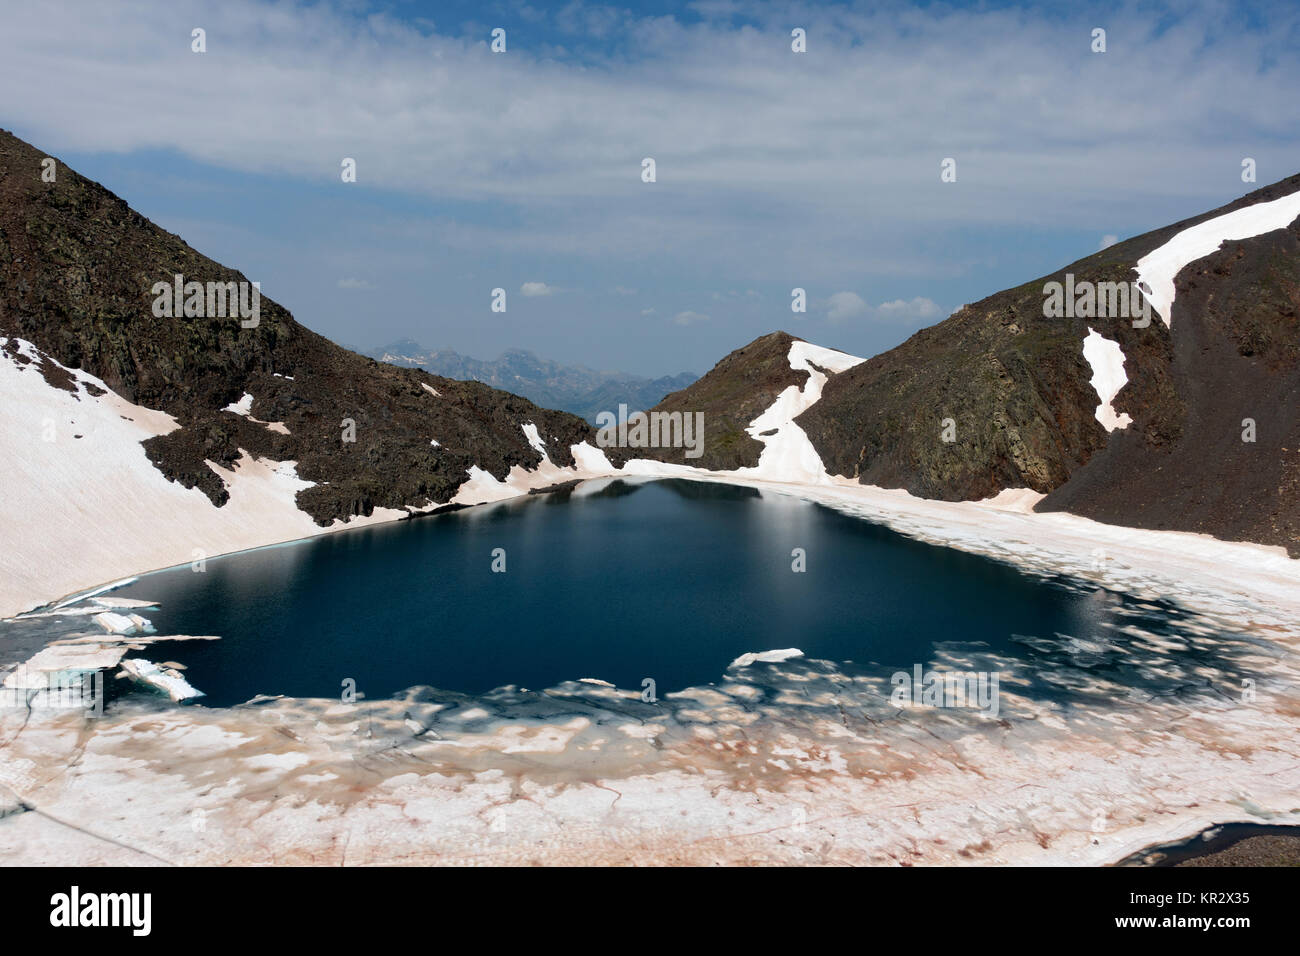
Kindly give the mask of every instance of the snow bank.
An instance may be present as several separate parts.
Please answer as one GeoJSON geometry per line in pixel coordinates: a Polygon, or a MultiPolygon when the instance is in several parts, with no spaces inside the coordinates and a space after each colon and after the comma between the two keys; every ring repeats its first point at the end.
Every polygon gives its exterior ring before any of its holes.
{"type": "Polygon", "coordinates": [[[617,472],[602,451],[585,442],[570,447],[576,463],[574,467],[559,467],[551,461],[535,424],[526,422],[520,426],[527,441],[542,457],[542,462],[534,469],[526,469],[518,465],[513,466],[503,481],[477,466],[468,469],[469,480],[460,486],[451,503],[471,505],[503,500],[525,494],[531,490],[582,479],[608,476],[617,472]]]}
{"type": "Polygon", "coordinates": [[[791,369],[809,372],[809,377],[802,387],[788,386],[766,411],[745,429],[750,436],[764,444],[758,465],[737,470],[736,475],[775,481],[799,481],[817,484],[829,481],[822,461],[805,432],[792,421],[820,399],[827,377],[822,368],[836,374],[860,364],[865,359],[797,340],[791,347],[788,358],[791,369]],[[762,434],[774,430],[776,434],[762,434]]]}
{"type": "Polygon", "coordinates": [[[1178,272],[1189,263],[1215,252],[1224,241],[1246,239],[1288,226],[1300,213],[1300,191],[1280,199],[1248,206],[1185,229],[1138,261],[1135,269],[1151,291],[1145,295],[1167,326],[1171,325],[1172,311],[1175,295],[1174,280],[1178,272]]]}
{"type": "Polygon", "coordinates": [[[1008,511],[1025,514],[1032,512],[1034,506],[1047,496],[1043,493],[1027,488],[1008,488],[989,498],[981,499],[977,504],[996,510],[1008,511]]]}
{"type": "Polygon", "coordinates": [[[179,427],[173,416],[127,402],[89,373],[68,369],[78,384],[75,394],[46,383],[37,363],[55,361],[20,339],[19,351],[34,361],[22,366],[9,353],[0,353],[0,405],[9,410],[0,420],[0,490],[6,503],[4,538],[8,545],[0,550],[0,616],[8,616],[101,582],[122,578],[126,574],[191,562],[196,559],[313,536],[331,530],[398,518],[405,512],[387,511],[322,528],[296,507],[295,494],[312,483],[297,478],[294,462],[257,461],[245,453],[234,469],[213,468],[227,484],[231,500],[219,509],[200,491],[168,481],[149,460],[140,442],[179,427]],[[90,395],[87,384],[106,390],[104,395],[90,395]]]}

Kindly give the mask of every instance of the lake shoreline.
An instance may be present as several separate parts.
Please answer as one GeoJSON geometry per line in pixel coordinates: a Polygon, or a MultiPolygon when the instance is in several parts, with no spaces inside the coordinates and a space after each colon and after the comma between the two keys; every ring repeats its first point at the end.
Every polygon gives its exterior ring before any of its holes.
{"type": "MultiPolygon", "coordinates": [[[[17,862],[60,862],[301,863],[411,863],[648,862],[921,865],[1106,865],[1234,818],[1288,818],[1300,780],[1298,755],[1250,740],[1300,740],[1298,720],[1285,706],[1249,709],[1209,701],[1190,710],[1175,700],[1109,731],[1103,721],[1069,737],[1073,751],[1061,753],[1059,717],[1048,709],[1016,719],[1008,731],[925,713],[847,718],[831,702],[844,691],[840,676],[793,661],[725,675],[717,686],[694,689],[676,710],[689,715],[679,726],[636,713],[635,692],[584,685],[538,696],[539,706],[568,701],[551,718],[451,722],[437,700],[374,701],[350,712],[329,701],[286,699],[228,708],[124,706],[88,727],[85,721],[49,715],[0,714],[0,732],[13,741],[0,764],[0,793],[41,812],[19,812],[0,821],[0,850],[17,862]],[[156,812],[109,824],[112,844],[47,822],[65,819],[91,835],[117,816],[110,808],[142,800],[156,812]],[[755,711],[753,681],[785,671],[793,676],[773,686],[774,711],[755,711]],[[396,827],[409,836],[398,848],[365,836],[396,827]],[[203,811],[207,836],[189,837],[196,809],[203,811]],[[610,696],[580,713],[570,709],[593,694],[610,696]],[[788,719],[795,706],[806,708],[795,733],[788,719]],[[1100,824],[1090,815],[1097,806],[1109,808],[1100,824]],[[212,779],[229,780],[213,796],[212,779]]],[[[1269,552],[1171,532],[1167,537],[968,503],[919,506],[900,493],[716,478],[705,478],[830,505],[920,539],[992,556],[1035,574],[1073,574],[1096,585],[1187,602],[1294,651],[1298,643],[1280,567],[1269,552]],[[1226,578],[1209,573],[1225,546],[1254,577],[1226,578]],[[1105,547],[1108,559],[1094,564],[1084,544],[1105,547]]],[[[649,481],[668,476],[613,474],[602,480],[649,481]]]]}

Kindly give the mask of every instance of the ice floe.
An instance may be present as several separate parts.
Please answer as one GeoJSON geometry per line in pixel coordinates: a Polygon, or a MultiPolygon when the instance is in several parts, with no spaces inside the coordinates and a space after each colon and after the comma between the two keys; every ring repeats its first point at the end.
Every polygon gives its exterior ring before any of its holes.
{"type": "Polygon", "coordinates": [[[777,663],[803,656],[803,652],[795,648],[790,648],[761,652],[751,652],[743,654],[731,662],[730,667],[735,668],[747,667],[757,662],[777,663]]]}
{"type": "Polygon", "coordinates": [[[82,646],[69,643],[55,643],[44,648],[5,676],[3,686],[7,688],[32,689],[45,689],[61,675],[73,675],[108,670],[117,667],[130,648],[125,644],[97,643],[82,646]]]}
{"type": "Polygon", "coordinates": [[[122,614],[110,611],[104,611],[94,616],[93,620],[111,634],[130,635],[152,631],[152,625],[148,620],[137,614],[122,614]]]}
{"type": "Polygon", "coordinates": [[[203,696],[202,692],[192,687],[176,669],[156,664],[147,660],[127,658],[121,661],[120,666],[121,670],[134,680],[165,693],[172,701],[177,703],[203,696]]]}

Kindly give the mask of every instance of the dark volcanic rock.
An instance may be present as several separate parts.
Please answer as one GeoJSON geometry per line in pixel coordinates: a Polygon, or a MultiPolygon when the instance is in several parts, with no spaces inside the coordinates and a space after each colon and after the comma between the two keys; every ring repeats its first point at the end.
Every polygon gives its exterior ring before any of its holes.
{"type": "Polygon", "coordinates": [[[348,351],[299,325],[285,309],[263,295],[258,327],[245,330],[237,318],[154,318],[152,285],[181,273],[187,281],[244,281],[246,277],[213,261],[137,214],[115,195],[59,163],[56,183],[41,182],[41,152],[0,130],[0,334],[25,338],[66,366],[84,368],[130,401],[175,415],[182,428],[144,443],[149,456],[168,478],[202,490],[218,505],[228,497],[221,479],[204,461],[233,465],[242,449],[252,455],[297,462],[298,475],[318,484],[298,494],[298,505],[322,523],[374,509],[448,500],[475,464],[502,479],[514,464],[535,467],[541,459],[522,434],[520,423],[535,422],[554,462],[571,465],[570,445],[593,437],[590,427],[573,415],[543,410],[526,400],[475,382],[460,382],[379,363],[348,351]],[[251,418],[286,424],[289,436],[222,409],[247,392],[254,396],[251,418]],[[355,421],[355,443],[343,442],[343,419],[355,421]]]}

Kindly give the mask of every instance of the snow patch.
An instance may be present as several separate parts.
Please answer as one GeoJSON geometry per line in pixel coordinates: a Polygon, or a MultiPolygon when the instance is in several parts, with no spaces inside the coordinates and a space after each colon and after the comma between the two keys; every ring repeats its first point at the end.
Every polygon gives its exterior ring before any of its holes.
{"type": "Polygon", "coordinates": [[[1175,293],[1174,280],[1179,271],[1188,264],[1215,252],[1224,241],[1247,239],[1288,226],[1300,213],[1300,191],[1277,200],[1259,203],[1222,215],[1183,230],[1168,241],[1139,260],[1135,267],[1139,277],[1149,288],[1146,297],[1168,327],[1171,323],[1175,293]]]}
{"type": "Polygon", "coordinates": [[[570,451],[574,458],[578,471],[590,474],[598,474],[609,475],[617,471],[602,449],[597,448],[585,441],[571,447],[570,451]]]}
{"type": "Polygon", "coordinates": [[[246,417],[249,416],[254,398],[251,393],[245,392],[239,400],[224,407],[222,410],[246,417]]]}
{"type": "Polygon", "coordinates": [[[245,392],[239,401],[225,406],[222,410],[242,416],[257,424],[261,424],[270,430],[278,433],[288,435],[289,431],[283,422],[266,422],[252,417],[250,413],[254,397],[251,393],[245,392]]]}
{"type": "Polygon", "coordinates": [[[531,447],[538,452],[545,458],[547,458],[547,454],[544,441],[541,439],[536,425],[530,422],[522,425],[521,427],[526,439],[531,447]]]}
{"type": "Polygon", "coordinates": [[[1032,512],[1035,505],[1046,497],[1046,495],[1028,488],[1006,488],[993,497],[979,500],[979,504],[996,510],[1027,514],[1032,512]]]}
{"type": "Polygon", "coordinates": [[[1131,417],[1126,413],[1117,414],[1112,406],[1113,399],[1128,381],[1124,368],[1125,357],[1119,343],[1103,336],[1089,326],[1089,333],[1083,342],[1083,356],[1092,369],[1091,383],[1101,401],[1095,412],[1095,417],[1108,432],[1126,427],[1132,423],[1131,417]]]}
{"type": "Polygon", "coordinates": [[[806,434],[793,420],[818,401],[827,380],[826,369],[833,373],[843,372],[861,363],[866,359],[796,340],[792,345],[788,357],[791,369],[809,372],[809,377],[802,387],[790,385],[778,397],[776,401],[746,428],[748,434],[765,445],[757,466],[738,469],[734,474],[768,480],[805,482],[819,485],[829,480],[822,460],[806,434]],[[772,430],[775,434],[763,435],[772,430]]]}

